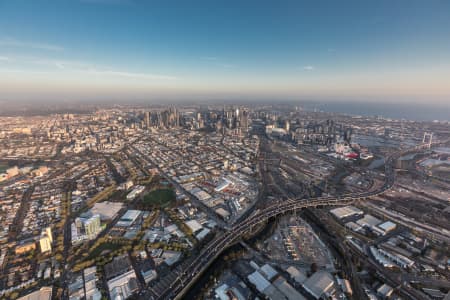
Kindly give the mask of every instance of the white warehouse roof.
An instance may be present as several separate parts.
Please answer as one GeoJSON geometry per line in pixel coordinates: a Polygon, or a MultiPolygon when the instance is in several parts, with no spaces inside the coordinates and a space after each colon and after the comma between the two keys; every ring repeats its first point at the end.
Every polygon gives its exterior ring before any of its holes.
{"type": "Polygon", "coordinates": [[[362,215],[363,213],[363,211],[353,206],[347,206],[343,207],[339,207],[331,210],[330,213],[332,213],[336,218],[341,219],[348,217],[350,217],[356,215],[362,215]]]}
{"type": "Polygon", "coordinates": [[[397,225],[394,223],[390,221],[388,221],[383,223],[377,226],[385,232],[388,232],[393,230],[395,229],[397,225]]]}

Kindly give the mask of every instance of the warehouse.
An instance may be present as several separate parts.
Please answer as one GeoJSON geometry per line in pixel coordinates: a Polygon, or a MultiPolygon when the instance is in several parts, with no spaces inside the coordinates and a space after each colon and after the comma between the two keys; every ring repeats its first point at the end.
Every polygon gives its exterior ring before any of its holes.
{"type": "Polygon", "coordinates": [[[357,216],[361,216],[365,213],[359,209],[353,206],[344,206],[346,207],[342,207],[336,208],[331,210],[330,213],[334,215],[337,219],[342,220],[342,219],[357,216]]]}
{"type": "Polygon", "coordinates": [[[331,294],[334,290],[334,281],[332,276],[328,272],[324,271],[318,271],[306,280],[303,284],[303,288],[314,297],[319,300],[323,295],[327,295],[331,294]]]}

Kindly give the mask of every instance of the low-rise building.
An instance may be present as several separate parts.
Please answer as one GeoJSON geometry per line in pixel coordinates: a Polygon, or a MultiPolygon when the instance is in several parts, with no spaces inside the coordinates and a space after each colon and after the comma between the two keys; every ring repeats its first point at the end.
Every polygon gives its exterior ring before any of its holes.
{"type": "Polygon", "coordinates": [[[365,213],[363,211],[353,206],[343,206],[345,207],[340,207],[330,210],[330,213],[336,217],[337,219],[342,220],[342,219],[357,216],[361,216],[365,213]]]}
{"type": "Polygon", "coordinates": [[[28,241],[16,246],[15,251],[15,253],[16,255],[25,253],[33,250],[36,249],[36,243],[33,241],[28,241]]]}
{"type": "Polygon", "coordinates": [[[111,300],[121,300],[126,299],[131,296],[134,292],[138,290],[138,283],[136,275],[133,269],[123,274],[117,276],[107,281],[107,283],[111,300]]]}
{"type": "Polygon", "coordinates": [[[40,290],[30,293],[22,297],[18,298],[18,300],[51,300],[52,298],[52,287],[42,287],[40,290]]]}
{"type": "Polygon", "coordinates": [[[41,233],[41,235],[39,239],[40,248],[42,253],[51,252],[52,248],[52,244],[53,240],[51,229],[52,228],[48,227],[41,233]]]}
{"type": "Polygon", "coordinates": [[[394,289],[390,286],[386,284],[384,284],[377,289],[377,293],[382,299],[386,299],[390,297],[393,293],[394,289]]]}
{"type": "Polygon", "coordinates": [[[325,271],[317,271],[303,283],[302,287],[316,299],[319,299],[324,296],[330,295],[334,290],[334,281],[332,275],[325,271]]]}
{"type": "Polygon", "coordinates": [[[286,271],[296,283],[302,284],[307,280],[307,276],[300,270],[293,266],[289,266],[286,270],[286,271]]]}
{"type": "Polygon", "coordinates": [[[377,228],[378,231],[383,235],[384,235],[394,230],[396,230],[395,229],[397,225],[394,223],[390,221],[387,221],[383,223],[378,225],[377,228]]]}

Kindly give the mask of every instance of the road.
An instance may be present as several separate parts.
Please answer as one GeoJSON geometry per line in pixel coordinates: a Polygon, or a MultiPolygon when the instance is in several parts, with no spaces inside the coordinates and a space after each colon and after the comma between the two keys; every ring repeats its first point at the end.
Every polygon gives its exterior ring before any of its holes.
{"type": "Polygon", "coordinates": [[[30,207],[30,200],[33,193],[36,185],[31,185],[24,193],[21,199],[20,205],[18,210],[15,216],[9,233],[8,238],[10,242],[14,241],[21,233],[23,227],[23,223],[27,213],[30,207]]]}
{"type": "MultiPolygon", "coordinates": [[[[195,281],[224,250],[239,241],[241,237],[250,232],[256,227],[279,215],[291,212],[305,208],[309,208],[329,206],[341,206],[351,204],[352,202],[379,195],[390,189],[395,184],[395,176],[394,165],[396,160],[400,157],[408,154],[426,149],[425,145],[420,145],[401,151],[396,152],[385,159],[385,183],[377,190],[352,194],[348,194],[336,197],[321,197],[305,199],[301,198],[291,199],[284,201],[276,201],[267,207],[254,213],[244,220],[236,224],[228,231],[217,235],[206,247],[202,249],[201,253],[184,265],[183,269],[176,278],[164,287],[157,287],[158,293],[148,291],[143,295],[142,299],[181,299],[195,281]]],[[[442,144],[437,142],[434,146],[442,144]]]]}
{"type": "Polygon", "coordinates": [[[137,148],[133,145],[129,146],[134,152],[139,154],[140,156],[139,158],[146,162],[148,164],[157,169],[160,175],[170,183],[178,189],[184,192],[184,194],[188,196],[194,206],[200,208],[203,212],[207,214],[209,218],[213,219],[220,228],[227,228],[227,224],[221,219],[217,215],[217,214],[208,207],[196,197],[190,193],[186,191],[182,185],[175,181],[169,176],[167,176],[159,166],[153,162],[146,158],[146,156],[137,148]]]}
{"type": "Polygon", "coordinates": [[[405,216],[398,213],[372,203],[368,203],[367,207],[375,211],[386,218],[391,219],[395,219],[400,224],[404,226],[420,232],[426,236],[433,240],[440,241],[444,241],[450,244],[450,232],[444,229],[440,228],[433,227],[423,223],[415,220],[410,217],[405,216]]]}

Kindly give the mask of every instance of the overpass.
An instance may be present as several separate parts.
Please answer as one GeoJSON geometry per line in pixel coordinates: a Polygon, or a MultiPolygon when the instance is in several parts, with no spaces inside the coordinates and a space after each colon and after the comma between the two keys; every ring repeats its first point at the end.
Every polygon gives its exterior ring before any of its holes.
{"type": "MultiPolygon", "coordinates": [[[[157,286],[148,291],[143,295],[142,299],[181,299],[189,289],[214,260],[226,249],[236,243],[246,234],[251,232],[257,226],[276,216],[302,209],[327,206],[342,206],[350,204],[356,201],[379,195],[390,189],[395,184],[395,178],[394,163],[400,157],[412,153],[418,152],[429,148],[430,144],[422,144],[411,148],[393,153],[385,161],[385,182],[382,187],[376,190],[353,194],[346,194],[334,197],[321,197],[305,199],[300,198],[276,202],[263,209],[258,211],[235,225],[228,231],[219,234],[205,247],[201,251],[198,255],[187,263],[183,264],[176,277],[170,283],[163,287],[157,286]]],[[[445,140],[447,141],[434,143],[432,146],[444,144],[450,140],[445,140]]]]}

